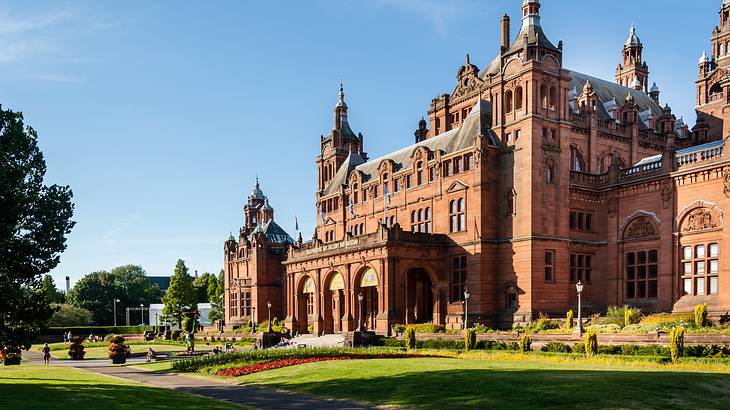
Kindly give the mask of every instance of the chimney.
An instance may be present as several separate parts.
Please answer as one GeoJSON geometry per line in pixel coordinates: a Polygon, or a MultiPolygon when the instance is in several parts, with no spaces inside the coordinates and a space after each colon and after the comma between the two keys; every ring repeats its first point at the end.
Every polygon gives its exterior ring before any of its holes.
{"type": "Polygon", "coordinates": [[[66,290],[67,295],[70,289],[70,278],[71,277],[67,276],[65,278],[66,290]]]}
{"type": "Polygon", "coordinates": [[[502,50],[507,50],[510,45],[510,19],[508,15],[504,14],[501,19],[501,46],[502,50]]]}

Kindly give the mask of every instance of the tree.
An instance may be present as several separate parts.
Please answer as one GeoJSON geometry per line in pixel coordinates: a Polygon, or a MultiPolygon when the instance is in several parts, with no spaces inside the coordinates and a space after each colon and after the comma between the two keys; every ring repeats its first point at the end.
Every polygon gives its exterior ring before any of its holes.
{"type": "Polygon", "coordinates": [[[71,219],[73,215],[72,192],[68,186],[44,185],[43,181],[46,170],[45,160],[37,144],[38,136],[33,128],[24,124],[23,114],[0,109],[0,347],[29,348],[32,341],[45,325],[53,312],[43,293],[39,291],[41,287],[41,275],[48,273],[59,264],[61,254],[66,248],[66,238],[75,224],[71,219]]]}
{"type": "Polygon", "coordinates": [[[49,303],[60,304],[64,302],[64,293],[57,289],[55,285],[54,281],[51,275],[47,274],[42,276],[41,286],[39,291],[45,296],[45,298],[49,303]]]}
{"type": "Polygon", "coordinates": [[[208,285],[207,292],[211,305],[211,310],[209,314],[209,319],[212,321],[222,320],[223,316],[222,295],[223,297],[223,277],[224,273],[222,269],[218,277],[211,274],[208,279],[208,285]]]}
{"type": "Polygon", "coordinates": [[[125,312],[126,307],[137,307],[141,304],[148,305],[154,300],[158,300],[161,292],[158,285],[153,285],[150,281],[142,267],[137,265],[124,265],[114,268],[111,272],[101,271],[90,273],[76,283],[67,296],[68,303],[91,311],[95,322],[102,324],[114,324],[114,299],[118,299],[117,308],[117,323],[124,323],[125,312]]]}
{"type": "Polygon", "coordinates": [[[93,320],[91,312],[86,309],[81,308],[68,304],[53,304],[51,306],[57,309],[49,321],[48,326],[53,327],[83,326],[91,324],[93,320]]]}
{"type": "Polygon", "coordinates": [[[193,286],[195,289],[198,304],[199,303],[208,303],[210,300],[208,295],[208,291],[209,279],[212,275],[207,271],[193,280],[193,286]]]}
{"type": "Polygon", "coordinates": [[[197,296],[193,284],[193,280],[189,273],[184,261],[180,259],[176,265],[174,274],[171,277],[170,284],[166,294],[162,299],[163,304],[164,302],[163,314],[176,319],[179,325],[182,319],[182,313],[189,311],[195,308],[197,301],[197,296]]]}

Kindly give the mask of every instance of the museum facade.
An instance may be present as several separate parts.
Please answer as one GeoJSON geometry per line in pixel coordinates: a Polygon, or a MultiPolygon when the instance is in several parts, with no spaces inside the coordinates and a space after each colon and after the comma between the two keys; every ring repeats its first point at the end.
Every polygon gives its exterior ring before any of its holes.
{"type": "Polygon", "coordinates": [[[352,331],[360,325],[386,335],[395,323],[433,323],[460,329],[465,320],[498,328],[526,322],[542,313],[561,316],[576,305],[576,282],[583,283],[583,309],[600,311],[611,305],[629,304],[645,311],[687,311],[704,302],[713,316],[730,311],[730,259],[725,258],[724,210],[730,209],[730,164],[724,154],[724,139],[730,132],[730,0],[722,2],[719,26],[712,31],[710,55],[704,52],[697,65],[697,123],[691,130],[661,101],[659,87],[650,84],[648,63],[643,59],[643,46],[633,26],[621,48],[614,81],[606,81],[563,67],[563,42],[552,43],[541,28],[539,0],[523,0],[520,32],[511,37],[509,16],[501,17],[499,54],[482,70],[470,61],[469,54],[457,72],[453,91],[431,100],[427,119],[420,120],[413,144],[373,160],[366,155],[363,135],[351,130],[343,88],[334,107],[333,129],[321,139],[316,192],[317,226],[312,240],[293,239],[273,221],[273,210],[257,184],[244,208],[244,227],[224,244],[226,325],[233,326],[266,319],[267,301],[293,332],[319,334],[352,331]]]}

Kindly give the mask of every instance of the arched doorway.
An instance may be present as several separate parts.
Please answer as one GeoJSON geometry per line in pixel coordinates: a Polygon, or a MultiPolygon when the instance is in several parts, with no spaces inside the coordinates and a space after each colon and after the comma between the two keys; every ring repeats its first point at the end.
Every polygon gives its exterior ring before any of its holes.
{"type": "Polygon", "coordinates": [[[409,324],[418,323],[430,323],[434,322],[434,299],[433,284],[429,274],[423,268],[416,268],[408,271],[405,280],[405,295],[404,299],[406,303],[405,321],[409,324]]]}
{"type": "Polygon", "coordinates": [[[329,284],[325,293],[324,304],[325,304],[324,309],[325,333],[339,333],[343,330],[342,321],[344,310],[345,297],[344,288],[344,281],[342,275],[336,271],[329,279],[329,284]]]}
{"type": "Polygon", "coordinates": [[[378,280],[376,272],[371,268],[367,268],[361,275],[356,290],[356,299],[355,303],[356,311],[356,317],[360,318],[359,311],[362,305],[362,330],[374,330],[376,327],[376,319],[378,311],[378,280]],[[359,300],[359,295],[362,295],[363,299],[361,303],[359,300]]]}
{"type": "Polygon", "coordinates": [[[311,333],[308,326],[316,321],[315,302],[315,286],[314,281],[309,275],[302,281],[301,290],[297,296],[298,303],[297,316],[299,333],[311,333]]]}

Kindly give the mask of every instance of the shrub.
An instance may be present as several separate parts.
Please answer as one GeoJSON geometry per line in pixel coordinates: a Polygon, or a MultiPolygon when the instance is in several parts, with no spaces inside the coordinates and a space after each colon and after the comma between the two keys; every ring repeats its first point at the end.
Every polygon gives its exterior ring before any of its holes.
{"type": "Polygon", "coordinates": [[[584,337],[585,343],[585,352],[589,357],[598,353],[597,334],[595,330],[589,327],[586,332],[584,337]]]}
{"type": "Polygon", "coordinates": [[[472,329],[474,329],[476,333],[488,333],[493,332],[493,329],[490,328],[485,325],[477,323],[472,325],[472,329]]]}
{"type": "Polygon", "coordinates": [[[559,329],[560,325],[559,321],[549,319],[546,315],[540,314],[538,320],[531,322],[525,327],[525,331],[531,333],[539,333],[543,331],[554,329],[559,329]]]}
{"type": "Polygon", "coordinates": [[[621,326],[614,324],[606,324],[602,325],[592,325],[588,327],[592,329],[598,333],[619,333],[621,330],[621,326]]]}
{"type": "Polygon", "coordinates": [[[674,323],[689,322],[693,321],[693,315],[688,313],[658,313],[650,315],[644,316],[640,320],[639,324],[658,323],[674,323]]]}
{"type": "Polygon", "coordinates": [[[624,327],[625,325],[625,319],[626,311],[629,307],[626,305],[624,305],[619,307],[615,306],[610,306],[607,308],[606,319],[606,324],[615,324],[624,327]]]}
{"type": "Polygon", "coordinates": [[[581,342],[578,342],[573,345],[571,349],[572,349],[572,352],[577,353],[585,353],[585,344],[581,342]]]}
{"type": "Polygon", "coordinates": [[[174,340],[178,340],[181,338],[182,332],[181,330],[175,330],[171,332],[171,339],[174,340]]]}
{"type": "Polygon", "coordinates": [[[695,326],[699,328],[703,327],[707,325],[707,317],[708,313],[706,304],[697,304],[694,309],[694,322],[695,326]]]}
{"type": "Polygon", "coordinates": [[[531,348],[532,341],[530,337],[526,334],[523,334],[520,339],[519,346],[519,351],[522,353],[526,353],[530,352],[531,348]]]}
{"type": "Polygon", "coordinates": [[[402,334],[405,332],[405,325],[401,324],[396,324],[392,325],[392,331],[395,335],[402,334]]]}
{"type": "Polygon", "coordinates": [[[467,329],[466,333],[465,334],[465,350],[473,350],[476,346],[476,331],[473,329],[467,329]]]}
{"type": "Polygon", "coordinates": [[[414,350],[416,347],[416,333],[415,329],[411,326],[408,326],[405,331],[405,344],[407,349],[410,350],[414,350]]]}
{"type": "Polygon", "coordinates": [[[413,328],[416,333],[445,333],[445,327],[441,325],[433,324],[412,324],[407,327],[413,328]]]}
{"type": "Polygon", "coordinates": [[[61,335],[68,332],[70,330],[72,335],[87,336],[90,334],[98,335],[117,334],[141,334],[147,331],[155,330],[155,326],[75,326],[71,327],[65,326],[67,327],[49,327],[46,331],[42,332],[47,335],[61,335]]]}
{"type": "Polygon", "coordinates": [[[573,328],[574,320],[574,315],[572,309],[570,310],[568,310],[566,314],[566,320],[565,325],[566,329],[571,329],[573,328]]]}
{"type": "Polygon", "coordinates": [[[309,334],[313,334],[314,332],[314,328],[312,324],[311,324],[307,326],[307,330],[309,334]]]}
{"type": "Polygon", "coordinates": [[[683,356],[684,346],[684,327],[677,327],[670,332],[670,345],[671,359],[673,363],[678,363],[679,358],[683,356]]]}
{"type": "Polygon", "coordinates": [[[67,326],[82,326],[91,324],[93,320],[92,314],[89,310],[69,304],[51,304],[51,307],[57,309],[53,314],[48,323],[48,326],[58,327],[67,326]]]}
{"type": "Polygon", "coordinates": [[[624,313],[624,322],[623,327],[638,323],[640,318],[641,312],[639,308],[635,308],[627,307],[624,313]]]}
{"type": "Polygon", "coordinates": [[[571,353],[572,351],[569,345],[559,342],[554,342],[554,341],[542,346],[541,351],[545,352],[564,353],[571,353]]]}
{"type": "Polygon", "coordinates": [[[126,355],[126,349],[124,344],[125,338],[119,335],[114,335],[110,340],[110,344],[108,348],[108,357],[111,358],[118,355],[126,355]]]}

